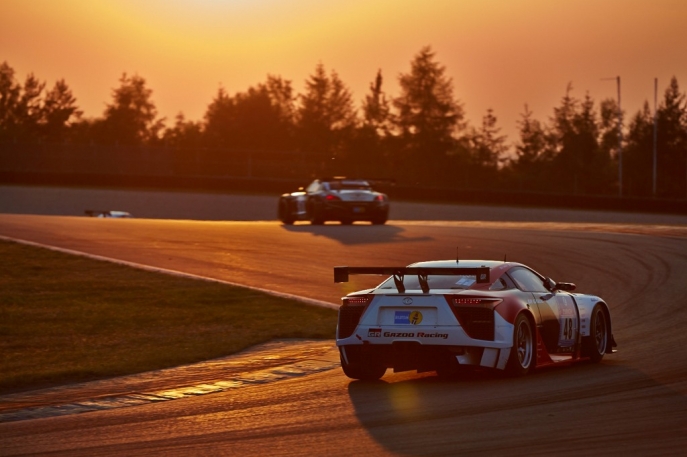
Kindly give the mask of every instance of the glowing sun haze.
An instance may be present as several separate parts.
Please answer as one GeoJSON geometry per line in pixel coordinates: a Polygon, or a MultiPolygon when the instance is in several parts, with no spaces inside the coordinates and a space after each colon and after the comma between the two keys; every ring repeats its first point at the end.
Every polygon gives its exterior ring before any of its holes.
{"type": "Polygon", "coordinates": [[[681,0],[424,0],[30,0],[3,0],[0,4],[0,61],[7,61],[21,82],[30,71],[50,86],[63,77],[72,90],[85,117],[100,117],[123,72],[145,77],[160,115],[168,117],[168,127],[180,111],[190,120],[200,120],[220,86],[233,95],[265,81],[269,73],[290,80],[299,94],[318,63],[338,73],[359,104],[380,68],[388,97],[398,96],[398,74],[409,72],[410,62],[423,46],[430,45],[454,83],[454,96],[463,103],[469,122],[476,127],[488,108],[493,108],[503,132],[515,142],[516,122],[527,103],[540,121],[547,121],[571,82],[574,96],[581,98],[587,93],[597,102],[617,96],[616,83],[602,78],[622,77],[622,105],[629,116],[637,112],[647,100],[653,109],[653,80],[659,78],[659,98],[674,75],[684,93],[687,85],[687,1],[681,0]]]}

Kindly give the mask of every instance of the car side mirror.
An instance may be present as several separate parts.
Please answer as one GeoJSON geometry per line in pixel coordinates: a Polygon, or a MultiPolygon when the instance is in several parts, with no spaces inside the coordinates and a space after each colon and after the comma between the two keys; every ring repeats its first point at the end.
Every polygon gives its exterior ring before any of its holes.
{"type": "Polygon", "coordinates": [[[566,283],[562,282],[564,283],[556,283],[555,287],[559,290],[564,291],[573,291],[576,289],[576,285],[573,283],[566,283]]]}
{"type": "Polygon", "coordinates": [[[550,278],[547,277],[544,281],[544,286],[548,291],[553,292],[555,289],[556,291],[556,282],[550,278]]]}

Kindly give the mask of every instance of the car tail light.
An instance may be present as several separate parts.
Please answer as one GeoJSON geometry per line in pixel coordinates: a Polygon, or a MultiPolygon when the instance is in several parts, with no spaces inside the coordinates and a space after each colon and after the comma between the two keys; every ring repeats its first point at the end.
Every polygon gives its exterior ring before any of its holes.
{"type": "Polygon", "coordinates": [[[370,302],[373,296],[371,295],[363,295],[361,296],[355,296],[347,297],[343,298],[343,306],[367,306],[370,302]]]}
{"type": "Polygon", "coordinates": [[[458,305],[480,305],[483,303],[483,299],[477,298],[454,298],[453,300],[453,304],[458,305]]]}
{"type": "Polygon", "coordinates": [[[493,341],[495,331],[494,310],[495,306],[501,303],[501,299],[475,297],[459,297],[450,295],[445,297],[449,304],[453,313],[463,329],[471,338],[476,339],[493,341]]]}
{"type": "Polygon", "coordinates": [[[382,202],[386,201],[385,200],[385,196],[381,194],[380,194],[375,197],[375,201],[382,202]]]}
{"type": "Polygon", "coordinates": [[[325,200],[330,201],[340,201],[341,199],[339,196],[331,194],[327,194],[325,198],[325,200]]]}
{"type": "Polygon", "coordinates": [[[469,297],[456,296],[452,295],[448,295],[444,298],[446,298],[450,305],[455,306],[472,305],[476,307],[484,307],[492,309],[497,305],[503,301],[497,298],[469,297]]]}
{"type": "Polygon", "coordinates": [[[337,339],[346,338],[352,335],[359,322],[365,310],[372,300],[374,295],[360,295],[356,296],[344,297],[342,301],[342,305],[339,310],[338,321],[338,332],[337,339]]]}

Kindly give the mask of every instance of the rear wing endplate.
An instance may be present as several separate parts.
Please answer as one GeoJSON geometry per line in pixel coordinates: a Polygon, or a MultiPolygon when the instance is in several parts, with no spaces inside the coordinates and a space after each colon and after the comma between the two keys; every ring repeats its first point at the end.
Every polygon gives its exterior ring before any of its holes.
{"type": "Polygon", "coordinates": [[[423,292],[428,294],[429,290],[427,279],[429,275],[453,276],[470,275],[475,275],[477,283],[490,283],[490,268],[486,267],[471,268],[465,267],[443,268],[409,267],[356,267],[338,266],[334,268],[334,283],[340,283],[349,282],[349,275],[387,275],[393,277],[396,287],[399,293],[405,293],[405,287],[403,283],[403,279],[405,275],[417,275],[423,292]]]}

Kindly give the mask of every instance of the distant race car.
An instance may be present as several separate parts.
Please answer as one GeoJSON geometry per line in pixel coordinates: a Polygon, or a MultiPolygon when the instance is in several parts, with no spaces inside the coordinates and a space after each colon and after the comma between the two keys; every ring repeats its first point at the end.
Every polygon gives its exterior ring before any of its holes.
{"type": "Polygon", "coordinates": [[[389,207],[389,201],[387,195],[373,190],[369,181],[360,179],[350,179],[343,177],[316,179],[306,189],[301,188],[296,192],[283,194],[279,199],[278,208],[278,218],[285,224],[292,224],[296,221],[309,221],[316,226],[327,221],[339,221],[343,224],[350,224],[355,221],[368,221],[374,224],[384,224],[388,221],[389,207]]]}
{"type": "Polygon", "coordinates": [[[599,362],[605,354],[615,352],[609,306],[597,296],[574,293],[575,285],[570,283],[558,283],[519,263],[495,261],[422,261],[406,267],[334,267],[335,282],[348,282],[349,275],[392,275],[375,288],[356,292],[343,297],[339,311],[336,338],[344,373],[352,379],[373,380],[381,378],[389,367],[397,371],[415,370],[419,372],[436,371],[440,376],[453,377],[463,366],[484,367],[507,371],[514,375],[524,375],[535,368],[584,359],[599,362]]]}
{"type": "Polygon", "coordinates": [[[109,218],[130,218],[133,216],[129,212],[121,211],[99,210],[85,210],[85,214],[90,217],[109,218]]]}

